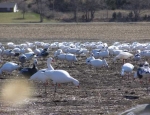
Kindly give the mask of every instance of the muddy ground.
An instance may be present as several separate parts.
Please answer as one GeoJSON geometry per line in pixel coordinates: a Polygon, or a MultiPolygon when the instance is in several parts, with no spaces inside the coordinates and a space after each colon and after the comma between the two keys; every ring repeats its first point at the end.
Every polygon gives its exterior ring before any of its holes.
{"type": "MultiPolygon", "coordinates": [[[[86,65],[85,61],[86,57],[77,57],[79,62],[75,62],[71,67],[68,67],[69,64],[66,62],[56,61],[51,65],[56,69],[63,69],[69,72],[71,76],[72,76],[80,81],[80,88],[75,87],[72,83],[64,84],[58,87],[55,100],[53,98],[54,86],[52,86],[50,81],[47,87],[47,95],[44,94],[44,87],[42,83],[35,82],[31,89],[35,88],[33,92],[31,98],[27,99],[23,105],[13,106],[9,104],[3,103],[3,99],[0,99],[0,114],[3,115],[29,115],[89,115],[93,115],[97,114],[102,115],[116,115],[121,112],[140,103],[147,103],[149,100],[149,93],[146,88],[147,87],[144,83],[140,85],[139,81],[133,81],[132,79],[133,75],[132,74],[129,80],[121,78],[120,73],[122,62],[112,63],[113,56],[106,59],[109,65],[109,68],[103,68],[96,70],[86,65]]],[[[105,23],[103,24],[83,24],[75,25],[77,24],[47,25],[37,25],[33,24],[29,25],[24,24],[16,25],[9,25],[5,24],[0,26],[0,41],[4,44],[10,41],[18,44],[27,41],[33,42],[38,40],[50,43],[57,41],[61,42],[62,41],[86,42],[87,41],[102,41],[107,42],[110,46],[114,41],[129,42],[137,41],[141,42],[145,42],[149,41],[150,28],[149,23],[129,24],[115,24],[105,23]]],[[[23,78],[23,76],[19,75],[17,70],[10,76],[4,74],[0,78],[0,85],[2,86],[5,82],[11,80],[9,79],[23,78]]],[[[46,68],[46,59],[42,60],[44,61],[39,61],[38,66],[39,69],[46,68]]],[[[19,60],[16,58],[3,58],[4,61],[13,61],[17,62],[19,60]]],[[[51,49],[49,57],[53,57],[54,51],[57,49],[51,49]]],[[[138,65],[133,61],[131,59],[129,62],[135,65],[135,70],[138,65]]],[[[26,66],[31,66],[32,62],[31,60],[30,62],[26,63],[26,66]]]]}

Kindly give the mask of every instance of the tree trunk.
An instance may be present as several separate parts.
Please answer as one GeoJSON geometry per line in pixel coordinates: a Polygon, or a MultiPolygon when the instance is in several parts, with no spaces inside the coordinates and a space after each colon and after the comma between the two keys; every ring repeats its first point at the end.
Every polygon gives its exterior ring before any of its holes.
{"type": "Polygon", "coordinates": [[[86,10],[85,17],[86,23],[88,20],[88,10],[86,10]]]}
{"type": "Polygon", "coordinates": [[[138,11],[134,11],[134,21],[138,21],[139,17],[139,15],[138,11]]]}
{"type": "Polygon", "coordinates": [[[42,10],[42,4],[41,0],[36,0],[37,2],[38,9],[40,17],[40,22],[43,22],[43,10],[42,12],[43,8],[42,10]]]}
{"type": "Polygon", "coordinates": [[[40,22],[43,22],[43,16],[41,12],[40,15],[40,22]]]}
{"type": "Polygon", "coordinates": [[[78,1],[76,0],[74,0],[74,19],[77,23],[78,21],[78,1]]]}
{"type": "Polygon", "coordinates": [[[91,21],[93,21],[94,17],[94,13],[96,12],[91,10],[91,21]]]}
{"type": "Polygon", "coordinates": [[[23,20],[25,17],[25,12],[23,12],[23,20]]]}
{"type": "Polygon", "coordinates": [[[76,22],[77,18],[77,13],[75,8],[74,13],[74,19],[76,22]]]}
{"type": "Polygon", "coordinates": [[[107,10],[106,16],[107,15],[106,17],[107,17],[108,20],[108,8],[107,10]]]}

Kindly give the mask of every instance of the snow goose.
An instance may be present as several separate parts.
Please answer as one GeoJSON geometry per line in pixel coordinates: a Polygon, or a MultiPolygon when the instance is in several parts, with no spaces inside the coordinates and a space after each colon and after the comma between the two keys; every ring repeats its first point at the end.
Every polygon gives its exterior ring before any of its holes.
{"type": "Polygon", "coordinates": [[[59,49],[54,52],[54,57],[56,57],[56,56],[61,54],[62,53],[63,53],[62,49],[59,49]]]}
{"type": "Polygon", "coordinates": [[[141,56],[138,52],[136,55],[135,53],[133,60],[136,61],[136,62],[141,60],[141,56]]]}
{"type": "Polygon", "coordinates": [[[145,79],[147,88],[147,93],[148,91],[148,80],[150,83],[150,69],[148,61],[147,63],[146,61],[142,67],[140,64],[140,66],[137,70],[134,75],[134,79],[139,78],[141,83],[142,83],[141,79],[145,79]]]}
{"type": "Polygon", "coordinates": [[[133,57],[133,54],[132,54],[128,52],[122,52],[118,54],[113,60],[114,62],[118,59],[122,59],[124,64],[125,60],[130,58],[133,57]]]}
{"type": "Polygon", "coordinates": [[[104,58],[108,57],[109,56],[109,52],[107,48],[106,50],[94,53],[94,57],[97,58],[101,57],[104,58]]]}
{"type": "Polygon", "coordinates": [[[36,56],[43,57],[47,57],[49,55],[48,48],[46,48],[42,50],[41,53],[36,56]]]}
{"type": "Polygon", "coordinates": [[[134,67],[131,63],[126,63],[122,66],[121,71],[121,76],[123,77],[125,74],[126,72],[128,75],[128,80],[129,78],[129,74],[133,71],[134,67]]]}
{"type": "Polygon", "coordinates": [[[15,46],[16,45],[12,42],[8,42],[7,44],[8,48],[14,48],[15,46]]]}
{"type": "Polygon", "coordinates": [[[37,62],[38,64],[37,59],[34,59],[33,65],[32,69],[31,67],[26,67],[21,69],[20,72],[20,73],[26,77],[32,76],[32,75],[38,71],[37,64],[37,62]]]}
{"type": "Polygon", "coordinates": [[[44,85],[45,87],[45,94],[46,92],[47,81],[50,79],[44,74],[43,75],[43,71],[50,70],[54,70],[54,69],[51,64],[52,61],[53,63],[53,59],[51,57],[47,59],[47,64],[48,68],[43,69],[39,70],[30,77],[30,80],[36,81],[40,81],[39,82],[41,81],[44,85]]]}
{"type": "Polygon", "coordinates": [[[53,49],[58,48],[58,42],[55,42],[51,44],[50,47],[53,49]]]}
{"type": "Polygon", "coordinates": [[[92,52],[91,56],[86,59],[86,64],[89,65],[91,64],[89,63],[91,59],[92,60],[96,60],[95,59],[93,55],[93,54],[92,52]]]}
{"type": "Polygon", "coordinates": [[[77,59],[75,55],[73,54],[69,54],[71,53],[67,54],[66,55],[65,59],[68,61],[72,62],[77,61],[77,59]]]}
{"type": "Polygon", "coordinates": [[[40,49],[37,48],[37,45],[36,45],[34,50],[32,51],[36,54],[34,55],[39,55],[41,53],[40,49]]]}
{"type": "Polygon", "coordinates": [[[43,75],[43,71],[38,71],[32,75],[29,80],[41,82],[44,84],[45,88],[45,94],[46,92],[46,87],[49,79],[44,73],[43,75]]]}
{"type": "Polygon", "coordinates": [[[19,56],[19,60],[21,63],[22,68],[24,65],[22,65],[26,62],[27,58],[26,55],[23,54],[19,56]]]}
{"type": "Polygon", "coordinates": [[[104,66],[108,67],[108,64],[106,60],[104,58],[103,60],[99,59],[94,59],[96,60],[89,60],[89,62],[92,66],[96,68],[100,68],[104,66]]]}
{"type": "Polygon", "coordinates": [[[30,52],[23,54],[26,56],[26,60],[30,60],[31,59],[35,56],[34,52],[30,52]]]}
{"type": "Polygon", "coordinates": [[[70,75],[67,71],[63,70],[45,70],[47,71],[43,71],[43,74],[47,76],[47,77],[53,81],[53,84],[55,84],[54,97],[55,99],[56,88],[57,90],[57,84],[64,83],[72,82],[75,86],[79,87],[79,81],[76,79],[70,76],[70,75]]]}
{"type": "Polygon", "coordinates": [[[15,55],[15,53],[11,50],[13,49],[5,49],[2,54],[4,55],[2,56],[10,56],[10,57],[15,55]]]}
{"type": "Polygon", "coordinates": [[[89,54],[89,50],[85,48],[81,48],[80,51],[81,55],[80,53],[80,56],[87,56],[89,54]]]}
{"type": "MultiPolygon", "coordinates": [[[[140,65],[140,66],[137,70],[137,71],[134,76],[134,78],[136,78],[143,79],[141,78],[148,79],[149,78],[150,80],[150,69],[149,64],[150,63],[146,62],[145,63],[140,65]]],[[[147,81],[147,80],[146,79],[146,81],[147,81]]]]}
{"type": "Polygon", "coordinates": [[[119,50],[112,50],[112,55],[115,56],[119,55],[121,52],[125,52],[122,50],[117,49],[119,50]]]}
{"type": "Polygon", "coordinates": [[[19,69],[21,67],[17,64],[12,62],[6,62],[5,65],[4,63],[0,69],[0,73],[1,75],[3,71],[4,72],[11,74],[12,72],[13,71],[19,69]]]}
{"type": "Polygon", "coordinates": [[[100,49],[92,49],[92,53],[95,54],[93,53],[99,52],[102,50],[100,49]]]}
{"type": "Polygon", "coordinates": [[[47,60],[47,67],[49,68],[42,69],[38,71],[50,70],[54,70],[53,65],[52,67],[51,63],[54,62],[53,58],[49,57],[47,60]]]}
{"type": "Polygon", "coordinates": [[[45,49],[49,49],[50,48],[50,44],[49,43],[45,43],[41,46],[45,49]]]}
{"type": "Polygon", "coordinates": [[[108,67],[108,64],[106,60],[105,59],[101,60],[102,59],[96,59],[92,56],[86,59],[86,63],[89,65],[91,65],[97,69],[98,68],[104,67],[102,66],[108,67]]]}
{"type": "Polygon", "coordinates": [[[150,50],[145,50],[140,52],[141,56],[145,57],[146,60],[147,58],[147,61],[150,57],[150,50]]]}
{"type": "Polygon", "coordinates": [[[27,47],[25,49],[25,53],[32,52],[34,51],[30,48],[28,47],[27,47]]]}
{"type": "Polygon", "coordinates": [[[27,42],[25,43],[29,46],[28,47],[32,48],[36,46],[35,45],[34,43],[27,42]]]}
{"type": "Polygon", "coordinates": [[[78,60],[77,59],[75,55],[73,54],[68,53],[70,54],[66,54],[62,53],[62,54],[56,56],[57,59],[61,60],[65,60],[70,62],[74,62],[78,60]]]}
{"type": "Polygon", "coordinates": [[[79,53],[80,49],[74,48],[68,48],[67,51],[67,53],[75,54],[79,53]]]}

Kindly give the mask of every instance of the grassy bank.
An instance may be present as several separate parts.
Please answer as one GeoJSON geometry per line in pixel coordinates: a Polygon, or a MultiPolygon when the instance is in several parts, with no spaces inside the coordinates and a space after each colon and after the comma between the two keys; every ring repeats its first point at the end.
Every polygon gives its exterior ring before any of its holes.
{"type": "MultiPolygon", "coordinates": [[[[26,13],[25,12],[24,19],[23,18],[23,14],[21,12],[15,13],[9,12],[11,13],[0,13],[0,23],[38,23],[40,19],[40,18],[39,14],[33,13],[28,13],[30,12],[26,13]]],[[[44,22],[52,22],[52,20],[48,20],[44,18],[44,22]]]]}

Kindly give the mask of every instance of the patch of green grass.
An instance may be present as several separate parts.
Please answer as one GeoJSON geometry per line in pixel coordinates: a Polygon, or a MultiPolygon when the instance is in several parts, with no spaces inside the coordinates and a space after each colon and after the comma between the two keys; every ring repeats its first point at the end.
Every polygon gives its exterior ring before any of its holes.
{"type": "MultiPolygon", "coordinates": [[[[23,14],[20,12],[14,13],[10,12],[12,13],[7,12],[9,13],[0,13],[0,23],[39,23],[40,19],[40,18],[39,14],[33,13],[28,13],[30,12],[26,13],[25,12],[24,19],[23,18],[23,14]]],[[[53,20],[49,20],[44,18],[44,21],[42,22],[56,22],[53,20]]]]}

